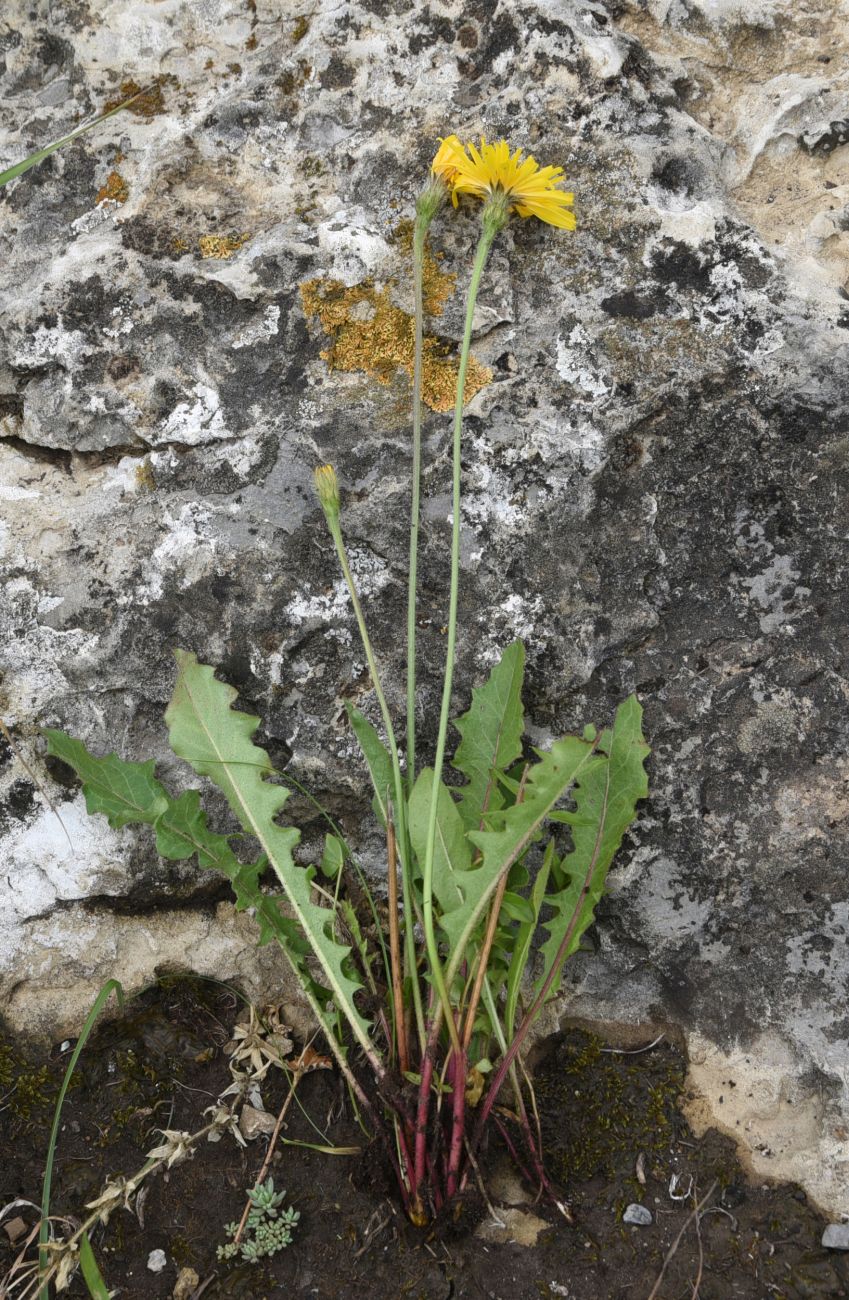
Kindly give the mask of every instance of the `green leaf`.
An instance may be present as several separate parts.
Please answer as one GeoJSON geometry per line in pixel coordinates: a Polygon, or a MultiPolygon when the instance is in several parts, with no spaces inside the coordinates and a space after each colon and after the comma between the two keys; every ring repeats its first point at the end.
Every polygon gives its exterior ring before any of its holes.
{"type": "Polygon", "coordinates": [[[534,923],[534,913],[530,901],[521,896],[505,890],[502,901],[501,912],[510,920],[514,920],[524,923],[534,923]]]}
{"type": "Polygon", "coordinates": [[[538,833],[540,826],[578,778],[594,766],[604,765],[605,760],[595,756],[593,745],[577,737],[567,737],[554,743],[549,753],[539,753],[539,760],[528,769],[523,802],[491,814],[488,819],[493,829],[469,831],[468,838],[481,850],[482,860],[479,866],[464,874],[462,885],[464,900],[459,907],[442,916],[441,924],[448,936],[450,955],[446,973],[446,983],[450,987],[462,961],[467,947],[500,880],[527,849],[538,833]]]}
{"type": "Polygon", "coordinates": [[[348,702],[345,710],[367,763],[375,794],[373,806],[376,815],[383,828],[387,827],[389,801],[394,785],[394,777],[391,756],[380,739],[376,730],[364,715],[348,702]]]}
{"type": "Polygon", "coordinates": [[[563,962],[578,948],[581,937],[592,922],[595,908],[602,895],[606,876],[626,830],[634,819],[637,801],[648,796],[648,787],[644,762],[650,750],[641,732],[642,708],[634,695],[619,705],[612,729],[604,731],[598,741],[599,763],[586,767],[577,780],[574,796],[575,810],[565,817],[571,828],[573,847],[552,877],[556,884],[566,880],[565,885],[546,895],[545,902],[554,909],[554,915],[543,924],[548,936],[541,948],[543,967],[534,992],[539,993],[554,968],[555,974],[547,996],[552,997],[559,987],[563,962]]]}
{"type": "Polygon", "coordinates": [[[549,841],[542,862],[531,889],[530,900],[533,916],[519,925],[515,933],[511,957],[506,979],[506,995],[504,1009],[504,1025],[507,1042],[512,1041],[515,1030],[515,1020],[523,976],[526,968],[532,940],[537,927],[540,912],[544,899],[552,864],[555,857],[553,841],[549,841]]]}
{"type": "Polygon", "coordinates": [[[43,734],[48,738],[48,753],[71,766],[82,780],[87,812],[106,814],[111,826],[117,829],[133,822],[153,824],[167,807],[169,801],[167,793],[154,776],[154,760],[141,763],[123,761],[114,753],[101,758],[92,756],[83,743],[55,729],[45,729],[43,734]]]}
{"type": "Polygon", "coordinates": [[[468,783],[461,791],[459,808],[464,823],[468,829],[479,829],[483,811],[502,808],[504,802],[495,773],[503,772],[521,755],[524,720],[521,696],[524,671],[525,653],[522,641],[509,645],[484,686],[473,690],[471,707],[455,724],[462,738],[451,764],[468,778],[468,783]]]}
{"type": "Polygon", "coordinates": [[[94,1256],[87,1233],[83,1232],[80,1241],[80,1267],[90,1297],[94,1300],[110,1300],[110,1294],[107,1288],[94,1256]]]}
{"type": "Polygon", "coordinates": [[[320,866],[322,873],[329,879],[336,879],[344,864],[345,854],[342,842],[336,835],[328,833],[325,838],[325,844],[320,866]]]}
{"type": "Polygon", "coordinates": [[[344,1016],[364,1050],[373,1059],[374,1049],[369,1037],[369,1024],[353,1000],[362,986],[346,962],[352,949],[338,941],[333,932],[334,912],[311,901],[315,869],[296,866],[291,853],[300,836],[295,828],[279,826],[276,820],[289,796],[288,790],[265,779],[274,770],[266,753],[251,742],[260,720],[232,708],[238,692],[215,678],[212,667],[200,664],[193,653],[177,650],[175,654],[179,669],[178,681],[166,714],[172,750],[219,787],[245,830],[256,838],[278,878],[295,919],[322,971],[338,1011],[344,1016]]]}
{"type": "Polygon", "coordinates": [[[130,821],[154,822],[158,853],[171,860],[184,860],[196,853],[200,867],[215,870],[230,878],[238,911],[254,908],[260,928],[260,945],[276,938],[289,957],[308,994],[322,1007],[330,996],[330,991],[316,980],[306,961],[312,951],[295,919],[281,914],[277,897],[263,893],[258,882],[269,863],[265,856],[249,866],[239,862],[226,836],[208,830],[198,790],[187,791],[174,800],[153,777],[153,763],[138,764],[123,761],[113,754],[97,759],[83,744],[57,731],[47,731],[50,752],[72,766],[82,780],[88,811],[106,814],[113,825],[123,825],[130,821]]]}
{"type": "MultiPolygon", "coordinates": [[[[464,898],[461,877],[471,869],[471,849],[459,811],[447,787],[440,781],[437,803],[437,819],[433,869],[433,892],[441,913],[450,912],[461,906],[464,898]]],[[[420,865],[424,862],[434,774],[432,769],[426,768],[420,772],[410,797],[408,807],[408,825],[412,847],[420,865]]]]}

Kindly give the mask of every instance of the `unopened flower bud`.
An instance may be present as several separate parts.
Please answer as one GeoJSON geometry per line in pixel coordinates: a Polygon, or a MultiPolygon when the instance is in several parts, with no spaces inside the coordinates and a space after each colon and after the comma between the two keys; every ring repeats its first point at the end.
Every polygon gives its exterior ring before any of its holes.
{"type": "Polygon", "coordinates": [[[447,198],[449,191],[445,181],[440,175],[433,174],[417,199],[416,208],[417,221],[426,229],[429,225],[447,198]]]}
{"type": "Polygon", "coordinates": [[[327,464],[316,469],[314,475],[315,486],[320,503],[328,522],[338,519],[340,510],[340,499],[338,483],[335,471],[331,465],[327,464]]]}

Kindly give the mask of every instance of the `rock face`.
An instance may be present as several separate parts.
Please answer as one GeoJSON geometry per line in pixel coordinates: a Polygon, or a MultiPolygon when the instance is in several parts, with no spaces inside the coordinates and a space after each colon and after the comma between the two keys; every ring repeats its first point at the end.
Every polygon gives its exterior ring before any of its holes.
{"type": "MultiPolygon", "coordinates": [[[[160,759],[174,789],[185,776],[167,756],[161,716],[173,683],[170,648],[184,645],[215,664],[265,722],[264,744],[368,846],[364,773],[342,718],[345,698],[374,708],[352,621],[309,484],[314,464],[331,459],[346,489],[345,526],[396,712],[400,714],[409,445],[404,341],[409,300],[405,223],[440,134],[503,136],[566,168],[576,194],[576,235],[516,220],[500,239],[483,287],[475,347],[480,385],[467,414],[459,709],[500,649],[518,634],[528,644],[528,715],[536,738],[606,718],[625,692],[639,691],[652,744],[652,797],[613,877],[592,953],[572,964],[561,1011],[598,1020],[676,1026],[689,1042],[697,1118],[737,1134],[759,1175],[793,1177],[836,1213],[849,1199],[849,1016],[846,1011],[849,794],[845,490],[849,473],[849,9],[837,0],[522,0],[372,1],[283,7],[268,0],[73,1],[44,8],[9,0],[0,19],[0,167],[8,165],[139,87],[153,87],[135,104],[0,192],[4,268],[0,352],[1,713],[16,745],[2,749],[4,897],[0,903],[0,990],[13,1028],[71,1032],[108,975],[137,986],[174,961],[279,994],[282,969],[210,876],[158,862],[148,840],[89,819],[63,768],[45,769],[38,727],[59,724],[98,750],[160,759]],[[71,840],[30,780],[38,773],[71,840]]],[[[445,600],[450,428],[436,381],[426,428],[426,507],[421,616],[423,744],[434,737],[445,600]]],[[[477,211],[446,212],[433,236],[432,334],[446,346],[458,339],[477,211]]],[[[320,828],[303,804],[306,849],[320,828]]]]}

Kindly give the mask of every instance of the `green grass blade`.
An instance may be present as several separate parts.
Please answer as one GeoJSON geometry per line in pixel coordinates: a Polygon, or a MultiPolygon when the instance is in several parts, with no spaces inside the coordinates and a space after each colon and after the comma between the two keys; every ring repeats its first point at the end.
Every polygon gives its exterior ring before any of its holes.
{"type": "Polygon", "coordinates": [[[81,1271],[90,1297],[94,1300],[110,1300],[110,1295],[94,1256],[87,1233],[83,1233],[80,1242],[80,1259],[81,1271]]]}
{"type": "MultiPolygon", "coordinates": [[[[64,1100],[79,1057],[102,1009],[114,991],[119,1005],[123,1006],[124,998],[123,989],[119,981],[110,978],[102,987],[86,1019],[67,1068],[56,1104],[45,1166],[41,1208],[41,1226],[39,1236],[39,1271],[45,1270],[48,1266],[46,1246],[49,1238],[50,1199],[55,1152],[64,1100]]],[[[48,1300],[48,1287],[39,1289],[39,1300],[48,1300]]]]}
{"type": "Polygon", "coordinates": [[[79,127],[67,135],[28,156],[20,162],[0,173],[0,188],[42,162],[55,151],[82,135],[90,131],[112,116],[126,108],[149,91],[151,87],[147,87],[115,107],[101,114],[90,122],[79,127]]]}
{"type": "Polygon", "coordinates": [[[377,731],[364,715],[349,703],[346,703],[346,712],[363,754],[366,759],[374,790],[373,808],[382,826],[386,828],[388,816],[388,800],[394,788],[394,777],[391,756],[379,737],[377,731]]]}

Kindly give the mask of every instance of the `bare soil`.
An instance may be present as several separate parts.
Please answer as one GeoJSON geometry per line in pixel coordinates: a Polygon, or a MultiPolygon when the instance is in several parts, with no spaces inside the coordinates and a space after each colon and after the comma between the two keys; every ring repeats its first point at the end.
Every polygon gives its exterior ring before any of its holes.
{"type": "MultiPolygon", "coordinates": [[[[376,1146],[368,1148],[335,1072],[318,1072],[303,1079],[284,1137],[363,1148],[359,1156],[332,1157],[301,1146],[281,1145],[271,1163],[275,1184],[302,1215],[291,1246],[264,1264],[235,1266],[216,1260],[226,1223],[237,1220],[266,1153],[264,1137],[242,1150],[231,1138],[201,1146],[193,1159],[150,1181],[139,1212],[120,1211],[94,1233],[93,1247],[108,1286],[119,1300],[165,1300],[172,1297],[181,1269],[194,1269],[199,1281],[181,1300],[233,1297],[262,1300],[287,1297],[530,1300],[551,1297],[581,1300],[797,1300],[810,1297],[849,1297],[849,1256],[819,1246],[824,1223],[798,1187],[749,1185],[727,1140],[712,1132],[696,1140],[677,1108],[686,1069],[681,1055],[665,1041],[640,1054],[620,1052],[582,1032],[574,1031],[550,1041],[535,1069],[536,1086],[549,1169],[571,1201],[574,1224],[519,1190],[499,1141],[483,1153],[482,1172],[496,1210],[503,1212],[505,1195],[528,1197],[520,1209],[547,1222],[533,1246],[485,1241],[478,1235],[491,1217],[477,1192],[460,1203],[453,1219],[421,1232],[403,1220],[376,1146]],[[652,1224],[632,1227],[622,1220],[627,1206],[636,1203],[652,1211],[652,1224]],[[148,1271],[148,1257],[159,1248],[167,1259],[161,1273],[148,1271]],[[682,1228],[683,1232],[658,1289],[652,1290],[682,1228]],[[705,1195],[704,1213],[696,1221],[693,1205],[705,1195]]],[[[230,1081],[223,1046],[244,1009],[229,989],[209,983],[178,981],[157,985],[94,1035],[87,1046],[65,1107],[55,1173],[53,1211],[74,1220],[108,1177],[137,1170],[162,1128],[192,1131],[203,1125],[203,1112],[230,1081]]],[[[0,1208],[16,1196],[38,1202],[52,1109],[69,1049],[39,1059],[0,1039],[0,1208]]],[[[262,1089],[267,1110],[277,1113],[287,1088],[280,1073],[262,1089]]],[[[14,1254],[0,1228],[0,1272],[7,1271],[14,1254]]],[[[74,1278],[67,1296],[86,1296],[82,1279],[74,1278]]]]}

